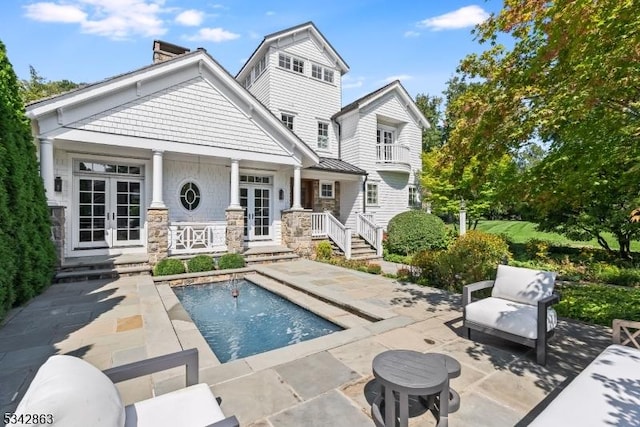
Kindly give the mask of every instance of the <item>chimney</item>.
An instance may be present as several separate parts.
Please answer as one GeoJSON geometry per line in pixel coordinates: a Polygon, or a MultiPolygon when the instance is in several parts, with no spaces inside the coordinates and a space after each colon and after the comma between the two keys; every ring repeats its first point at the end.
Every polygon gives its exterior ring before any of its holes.
{"type": "Polygon", "coordinates": [[[190,49],[186,48],[166,42],[158,40],[154,40],[153,47],[153,63],[159,63],[173,58],[180,55],[190,52],[190,49]]]}

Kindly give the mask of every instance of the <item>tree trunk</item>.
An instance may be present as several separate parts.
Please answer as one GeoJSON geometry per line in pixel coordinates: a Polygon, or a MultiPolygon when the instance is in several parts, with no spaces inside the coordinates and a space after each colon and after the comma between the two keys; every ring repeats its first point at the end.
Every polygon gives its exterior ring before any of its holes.
{"type": "Polygon", "coordinates": [[[623,259],[631,259],[630,240],[628,236],[629,235],[617,235],[617,241],[618,239],[620,257],[623,259]]]}
{"type": "Polygon", "coordinates": [[[609,253],[613,252],[612,251],[606,240],[598,233],[594,233],[597,240],[598,244],[602,247],[609,253]]]}

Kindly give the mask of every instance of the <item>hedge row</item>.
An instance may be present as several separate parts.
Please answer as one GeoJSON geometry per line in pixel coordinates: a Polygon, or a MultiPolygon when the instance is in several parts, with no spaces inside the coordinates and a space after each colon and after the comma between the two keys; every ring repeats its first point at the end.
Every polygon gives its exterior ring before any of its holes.
{"type": "Polygon", "coordinates": [[[40,177],[34,142],[29,121],[25,115],[24,105],[18,91],[18,80],[8,59],[4,44],[0,41],[0,320],[10,308],[24,303],[44,290],[51,282],[54,272],[56,256],[51,237],[51,228],[49,210],[47,206],[43,183],[40,177]]]}
{"type": "MultiPolygon", "coordinates": [[[[157,263],[153,270],[154,276],[160,276],[180,274],[187,272],[193,273],[198,272],[212,271],[216,268],[214,260],[211,256],[205,255],[199,255],[187,260],[186,265],[182,260],[174,258],[166,258],[157,263]]],[[[244,257],[240,254],[230,254],[223,254],[218,260],[218,270],[241,268],[246,265],[244,257]]]]}

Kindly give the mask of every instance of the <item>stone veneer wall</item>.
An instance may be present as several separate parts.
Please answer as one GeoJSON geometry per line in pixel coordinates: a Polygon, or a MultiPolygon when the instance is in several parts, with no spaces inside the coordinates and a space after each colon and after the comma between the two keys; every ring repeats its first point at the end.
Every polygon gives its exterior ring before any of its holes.
{"type": "Polygon", "coordinates": [[[148,236],[147,241],[147,250],[149,258],[149,264],[153,267],[161,260],[168,257],[168,243],[169,211],[165,208],[149,208],[147,211],[147,218],[148,228],[147,232],[148,236]]]}
{"type": "Polygon", "coordinates": [[[238,253],[242,251],[244,242],[244,210],[241,208],[230,208],[226,210],[225,218],[226,216],[226,230],[225,243],[227,247],[227,252],[232,253],[238,253]]]}
{"type": "Polygon", "coordinates": [[[327,211],[331,212],[334,217],[339,218],[340,216],[340,182],[335,180],[334,185],[334,198],[320,198],[320,180],[313,180],[313,211],[318,212],[323,212],[327,211]]]}
{"type": "Polygon", "coordinates": [[[312,239],[311,218],[312,210],[286,210],[282,212],[282,243],[291,249],[297,254],[302,257],[311,258],[313,254],[314,244],[312,239]]]}
{"type": "Polygon", "coordinates": [[[52,237],[57,257],[57,266],[60,267],[64,262],[64,253],[65,231],[65,206],[50,206],[51,229],[52,233],[52,237]]]}

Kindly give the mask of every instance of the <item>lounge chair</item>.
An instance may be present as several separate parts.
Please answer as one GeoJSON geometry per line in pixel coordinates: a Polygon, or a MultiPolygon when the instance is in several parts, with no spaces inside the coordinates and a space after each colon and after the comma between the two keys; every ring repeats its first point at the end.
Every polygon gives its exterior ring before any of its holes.
{"type": "Polygon", "coordinates": [[[557,313],[550,306],[559,301],[559,296],[553,293],[556,273],[504,265],[498,265],[496,280],[491,280],[479,282],[465,286],[463,290],[463,317],[468,339],[471,338],[471,329],[535,348],[537,364],[546,365],[547,341],[553,334],[557,323],[557,313]],[[472,292],[492,287],[491,297],[472,302],[472,292]]]}
{"type": "Polygon", "coordinates": [[[225,417],[208,385],[198,383],[198,354],[196,348],[108,369],[103,372],[80,358],[63,355],[53,355],[41,366],[16,410],[16,418],[25,421],[32,414],[52,415],[43,424],[68,427],[83,426],[151,426],[238,427],[239,423],[235,416],[225,417]],[[114,383],[131,379],[183,365],[186,366],[186,388],[124,406],[114,383]]]}

